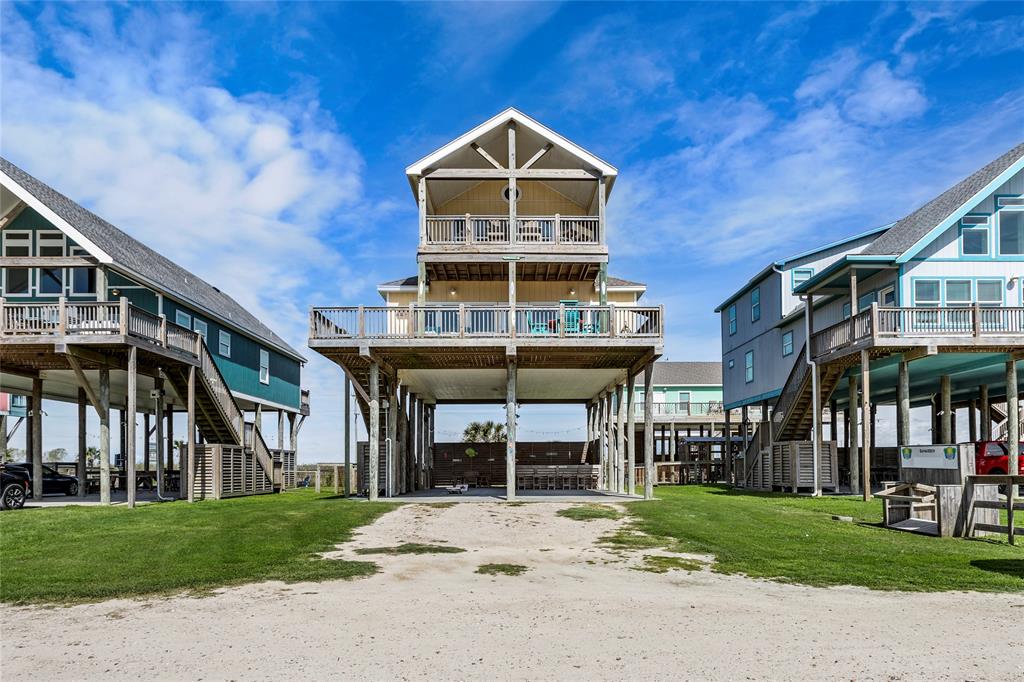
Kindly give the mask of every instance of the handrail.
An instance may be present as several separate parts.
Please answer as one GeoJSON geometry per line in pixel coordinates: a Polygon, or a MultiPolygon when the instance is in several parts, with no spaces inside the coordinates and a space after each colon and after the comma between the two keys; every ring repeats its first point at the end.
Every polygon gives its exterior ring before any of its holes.
{"type": "Polygon", "coordinates": [[[211,394],[215,399],[231,429],[237,443],[244,445],[243,438],[243,429],[244,417],[234,400],[224,378],[209,351],[201,335],[197,335],[196,348],[196,354],[200,362],[200,374],[205,381],[211,394]]]}
{"type": "Polygon", "coordinates": [[[262,436],[260,429],[253,424],[251,449],[262,467],[269,481],[273,484],[274,480],[274,470],[273,457],[262,436]]]}
{"type": "Polygon", "coordinates": [[[0,298],[0,336],[33,335],[121,335],[144,339],[162,347],[176,350],[197,357],[196,339],[201,338],[198,333],[170,322],[163,315],[157,315],[129,303],[125,297],[116,302],[69,302],[62,297],[55,303],[16,303],[0,298]]]}
{"type": "Polygon", "coordinates": [[[577,306],[493,305],[474,305],[411,304],[403,307],[393,306],[317,307],[310,310],[310,339],[418,339],[486,337],[509,338],[572,338],[582,342],[594,338],[664,338],[664,312],[662,306],[581,305],[577,306]]]}
{"type": "Polygon", "coordinates": [[[977,304],[970,306],[900,307],[882,307],[874,303],[871,307],[850,318],[820,330],[812,335],[812,356],[819,357],[852,346],[868,339],[923,337],[954,338],[978,338],[988,336],[1024,336],[1024,306],[984,306],[977,304]]]}
{"type": "Polygon", "coordinates": [[[423,238],[424,245],[453,245],[498,244],[503,245],[526,244],[596,245],[602,243],[600,231],[600,218],[596,216],[564,216],[559,214],[539,216],[519,215],[511,226],[509,215],[484,215],[465,214],[461,215],[426,215],[426,229],[423,238]]]}
{"type": "MultiPolygon", "coordinates": [[[[652,414],[656,416],[678,416],[682,417],[693,416],[725,415],[722,401],[681,401],[679,402],[653,403],[652,414]]],[[[638,401],[635,407],[636,415],[644,414],[644,402],[638,401]]]]}

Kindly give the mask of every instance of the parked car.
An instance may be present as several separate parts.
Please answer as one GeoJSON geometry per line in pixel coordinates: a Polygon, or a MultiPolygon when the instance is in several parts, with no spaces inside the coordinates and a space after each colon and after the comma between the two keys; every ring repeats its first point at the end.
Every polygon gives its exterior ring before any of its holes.
{"type": "Polygon", "coordinates": [[[21,467],[5,465],[0,465],[0,509],[18,509],[24,506],[30,487],[28,472],[21,467]]]}
{"type": "MultiPolygon", "coordinates": [[[[69,496],[73,496],[78,494],[79,484],[77,477],[63,474],[48,466],[43,465],[43,495],[50,494],[58,494],[62,493],[69,496]]],[[[31,488],[32,465],[28,462],[7,465],[13,467],[20,467],[29,474],[30,480],[29,492],[34,496],[34,492],[31,488]]]]}
{"type": "MultiPolygon", "coordinates": [[[[1016,471],[1009,471],[1008,443],[1004,442],[992,441],[980,441],[975,444],[976,449],[975,458],[976,473],[986,475],[1004,475],[1008,473],[1017,474],[1024,474],[1024,441],[1018,445],[1018,466],[1016,471]]],[[[1000,486],[999,490],[1001,494],[1006,494],[1006,486],[1000,486]]]]}

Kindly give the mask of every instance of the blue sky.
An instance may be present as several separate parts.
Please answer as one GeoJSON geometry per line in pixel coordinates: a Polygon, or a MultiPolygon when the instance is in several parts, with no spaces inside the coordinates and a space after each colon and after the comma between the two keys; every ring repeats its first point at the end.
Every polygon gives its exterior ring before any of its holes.
{"type": "MultiPolygon", "coordinates": [[[[425,3],[365,4],[3,4],[2,11],[2,154],[235,296],[302,349],[308,305],[373,303],[376,282],[414,274],[415,205],[402,171],[406,165],[509,105],[517,107],[619,167],[621,174],[609,203],[612,274],[649,283],[649,302],[665,304],[669,312],[668,360],[719,358],[718,326],[712,308],[769,261],[818,243],[893,221],[1024,138],[1024,6],[1020,3],[807,4],[425,3]]],[[[311,353],[305,380],[314,392],[314,415],[302,433],[307,459],[330,459],[340,436],[340,371],[311,353]]],[[[523,437],[583,427],[581,410],[524,410],[523,437]]],[[[448,410],[438,427],[454,433],[469,412],[448,410]]]]}

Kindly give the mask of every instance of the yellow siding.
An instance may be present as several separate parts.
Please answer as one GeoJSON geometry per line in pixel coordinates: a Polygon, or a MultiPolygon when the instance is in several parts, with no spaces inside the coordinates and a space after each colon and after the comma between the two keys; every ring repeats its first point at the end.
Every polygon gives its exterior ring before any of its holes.
{"type": "MultiPolygon", "coordinates": [[[[508,203],[502,198],[501,193],[507,182],[499,180],[483,181],[434,209],[435,215],[462,215],[468,213],[478,215],[504,215],[508,213],[508,203]]],[[[517,184],[523,194],[517,204],[518,215],[553,215],[558,214],[570,216],[587,215],[587,209],[574,203],[566,197],[539,181],[521,181],[517,184]]]]}
{"type": "MultiPolygon", "coordinates": [[[[431,283],[427,296],[427,302],[438,303],[503,303],[508,301],[508,289],[507,282],[499,281],[484,281],[452,282],[436,281],[431,283]],[[454,288],[455,296],[450,293],[454,288]]],[[[598,296],[591,283],[579,282],[575,283],[563,282],[536,282],[522,281],[517,284],[517,301],[522,304],[535,303],[556,303],[561,300],[577,300],[583,303],[598,304],[598,296]],[[570,288],[575,288],[576,295],[569,294],[570,288]]],[[[387,301],[389,305],[405,306],[416,301],[416,292],[389,292],[387,301]]],[[[636,302],[636,293],[611,290],[608,294],[608,302],[618,304],[632,304],[636,302]]]]}

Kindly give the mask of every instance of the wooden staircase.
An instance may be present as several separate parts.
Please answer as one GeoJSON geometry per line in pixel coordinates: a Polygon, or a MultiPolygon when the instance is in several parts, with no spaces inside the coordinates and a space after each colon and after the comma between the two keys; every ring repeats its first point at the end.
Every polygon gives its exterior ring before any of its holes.
{"type": "MultiPolygon", "coordinates": [[[[770,437],[764,440],[769,443],[786,441],[809,440],[813,423],[813,394],[810,367],[805,360],[805,348],[801,347],[798,357],[782,390],[772,407],[770,437]]],[[[819,368],[819,391],[820,405],[826,404],[849,365],[853,364],[856,356],[851,356],[847,359],[834,362],[819,368]]],[[[752,438],[746,449],[744,461],[746,469],[741,480],[748,481],[760,458],[760,452],[758,446],[761,426],[754,430],[752,438]]]]}
{"type": "MultiPolygon", "coordinates": [[[[203,339],[199,336],[196,349],[200,363],[196,370],[196,390],[195,397],[196,423],[204,440],[210,444],[237,446],[251,451],[268,481],[276,487],[279,483],[275,480],[273,458],[256,424],[245,423],[243,412],[238,406],[203,339]]],[[[184,365],[176,365],[166,370],[166,375],[178,396],[187,396],[189,367],[184,365]]]]}

